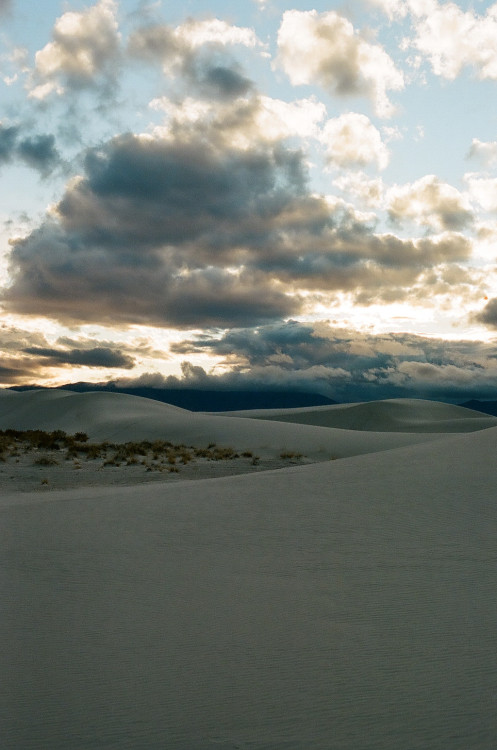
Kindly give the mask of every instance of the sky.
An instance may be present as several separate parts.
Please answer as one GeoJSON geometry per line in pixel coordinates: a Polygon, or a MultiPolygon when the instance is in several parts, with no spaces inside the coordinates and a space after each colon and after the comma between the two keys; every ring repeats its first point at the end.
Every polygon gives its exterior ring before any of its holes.
{"type": "Polygon", "coordinates": [[[56,385],[79,381],[163,387],[268,388],[315,391],[342,402],[411,396],[452,401],[497,397],[497,4],[416,0],[362,0],[314,2],[191,0],[178,4],[140,0],[58,1],[0,0],[0,385],[56,385]]]}

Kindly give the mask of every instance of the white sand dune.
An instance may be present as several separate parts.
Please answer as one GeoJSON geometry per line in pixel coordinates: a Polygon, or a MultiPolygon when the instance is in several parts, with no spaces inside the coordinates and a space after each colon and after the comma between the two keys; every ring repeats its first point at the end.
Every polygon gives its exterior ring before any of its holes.
{"type": "MultiPolygon", "coordinates": [[[[297,451],[317,460],[325,460],[378,451],[420,442],[431,441],[437,438],[436,424],[443,422],[437,434],[445,433],[444,426],[448,420],[426,419],[427,432],[411,431],[412,415],[403,432],[399,432],[400,419],[396,423],[397,429],[390,433],[386,431],[381,402],[376,402],[378,413],[378,433],[373,431],[371,414],[364,430],[333,428],[327,422],[327,412],[310,412],[325,415],[325,426],[276,420],[264,421],[224,415],[195,413],[166,404],[134,396],[104,392],[90,393],[73,393],[66,391],[40,391],[25,392],[0,391],[0,429],[60,429],[70,433],[80,430],[87,432],[92,439],[118,442],[158,438],[186,444],[205,445],[213,442],[242,449],[249,449],[264,457],[277,455],[282,451],[297,451]]],[[[463,417],[453,421],[464,433],[466,421],[470,423],[470,429],[475,429],[474,411],[453,407],[457,414],[459,409],[463,417]]],[[[484,415],[475,417],[479,429],[497,425],[497,419],[484,415]]],[[[290,418],[296,412],[290,409],[290,418]]]]}
{"type": "Polygon", "coordinates": [[[369,430],[391,432],[445,432],[468,432],[497,426],[497,419],[486,414],[455,405],[418,399],[391,399],[374,402],[364,402],[295,409],[277,409],[225,412],[226,415],[283,421],[351,430],[369,430]]]}
{"type": "MultiPolygon", "coordinates": [[[[431,435],[431,441],[300,467],[221,479],[46,493],[9,493],[0,498],[1,602],[0,711],[1,747],[5,750],[86,750],[92,748],[147,750],[444,750],[494,750],[497,733],[496,564],[497,515],[497,427],[464,434],[431,435]]],[[[273,422],[245,419],[249,423],[272,431],[273,422]]],[[[61,414],[72,397],[65,395],[58,401],[61,414]]],[[[339,435],[347,430],[311,427],[339,435]]],[[[375,430],[371,449],[384,432],[375,430]]],[[[47,400],[47,420],[55,418],[47,400]]]]}

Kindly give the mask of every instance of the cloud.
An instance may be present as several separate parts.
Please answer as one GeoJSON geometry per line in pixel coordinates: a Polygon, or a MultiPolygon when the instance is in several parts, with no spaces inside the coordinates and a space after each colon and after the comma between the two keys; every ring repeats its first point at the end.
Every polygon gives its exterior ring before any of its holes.
{"type": "Polygon", "coordinates": [[[427,57],[435,74],[453,81],[465,67],[472,67],[480,79],[497,80],[497,52],[495,44],[497,33],[497,5],[491,5],[483,16],[479,16],[472,10],[464,11],[452,1],[441,5],[434,0],[429,0],[421,4],[410,0],[409,7],[415,18],[414,23],[416,35],[410,44],[427,57]]]}
{"type": "Polygon", "coordinates": [[[55,139],[53,135],[44,134],[22,137],[23,128],[19,125],[5,125],[0,122],[0,165],[14,162],[16,158],[40,172],[42,176],[47,176],[55,167],[61,163],[61,157],[55,145],[55,139]]]}
{"type": "MultiPolygon", "coordinates": [[[[406,241],[391,234],[375,234],[370,220],[341,201],[309,193],[304,155],[277,142],[252,141],[252,147],[236,148],[201,120],[192,131],[166,133],[166,137],[124,134],[85,152],[84,174],[72,180],[43,223],[26,236],[12,241],[11,282],[2,297],[10,312],[47,316],[72,323],[84,321],[181,327],[225,327],[255,324],[298,314],[303,304],[302,290],[332,294],[342,290],[355,294],[362,304],[377,300],[406,299],[426,271],[469,258],[471,242],[455,232],[448,231],[432,237],[406,241]]],[[[435,208],[443,226],[457,226],[453,196],[440,187],[435,208]]],[[[242,118],[242,132],[249,121],[242,118]]]]}
{"type": "Polygon", "coordinates": [[[53,41],[37,52],[35,58],[35,65],[29,84],[31,98],[42,100],[52,94],[63,94],[66,89],[77,90],[104,84],[105,88],[113,84],[116,62],[120,54],[120,37],[117,21],[117,4],[115,0],[100,0],[97,4],[81,12],[69,11],[57,19],[53,31],[53,41]]]}
{"type": "Polygon", "coordinates": [[[497,212],[497,178],[481,177],[477,175],[469,174],[465,176],[471,198],[476,202],[486,211],[493,212],[497,212]]]}
{"type": "Polygon", "coordinates": [[[252,329],[238,329],[214,336],[203,334],[170,347],[174,353],[185,355],[206,353],[219,356],[223,374],[207,373],[201,368],[194,371],[183,365],[183,378],[154,379],[153,384],[157,387],[185,386],[205,388],[298,388],[318,392],[340,401],[354,401],[411,396],[462,401],[474,397],[491,397],[495,391],[497,349],[495,343],[488,344],[471,341],[448,341],[402,333],[375,335],[348,329],[335,328],[327,323],[303,323],[292,321],[277,323],[252,329]]]}
{"type": "Polygon", "coordinates": [[[243,270],[244,259],[266,244],[273,225],[297,201],[303,178],[297,156],[292,152],[257,151],[253,152],[218,151],[201,143],[176,143],[124,135],[109,142],[105,147],[88,151],[86,159],[86,177],[73,181],[54,211],[54,217],[14,245],[13,260],[16,271],[13,285],[6,292],[7,304],[17,310],[75,320],[115,320],[179,326],[233,324],[245,321],[259,322],[291,313],[299,308],[298,298],[287,296],[276,281],[255,270],[243,270]]]}
{"type": "Polygon", "coordinates": [[[77,349],[67,350],[52,348],[32,347],[28,347],[23,350],[25,353],[48,359],[49,365],[76,365],[89,367],[110,368],[120,368],[129,369],[133,368],[135,362],[133,358],[129,356],[105,347],[95,347],[91,349],[77,349]]]}
{"type": "Polygon", "coordinates": [[[52,135],[37,135],[20,141],[17,148],[17,154],[27,165],[39,170],[42,175],[46,175],[52,171],[57,164],[61,163],[60,155],[55,146],[55,137],[52,135]]]}
{"type": "Polygon", "coordinates": [[[167,124],[159,126],[155,129],[155,134],[166,139],[202,138],[222,148],[233,147],[244,150],[253,149],[259,144],[275,144],[292,137],[321,139],[320,124],[326,116],[326,107],[313,97],[289,102],[260,95],[252,91],[250,96],[238,97],[235,101],[221,102],[207,102],[187,97],[178,103],[165,96],[154,100],[149,105],[154,109],[164,112],[167,124]]]}
{"type": "Polygon", "coordinates": [[[384,193],[385,189],[381,178],[370,179],[364,172],[346,172],[335,179],[333,184],[341,190],[349,194],[355,201],[359,201],[367,206],[378,208],[382,206],[384,193]]]}
{"type": "Polygon", "coordinates": [[[458,231],[462,229],[473,221],[473,216],[470,205],[466,197],[455,188],[441,181],[434,175],[428,175],[412,183],[391,188],[387,193],[388,211],[392,220],[401,221],[408,219],[437,231],[444,230],[458,231]]]}
{"type": "Polygon", "coordinates": [[[285,71],[293,85],[312,84],[318,83],[332,95],[341,96],[366,96],[372,101],[378,115],[389,118],[393,113],[393,107],[387,96],[387,90],[401,90],[404,84],[403,77],[381,45],[371,43],[356,33],[350,21],[333,11],[318,14],[316,10],[306,11],[289,10],[284,13],[278,36],[278,55],[277,62],[285,71]]]}
{"type": "Polygon", "coordinates": [[[391,20],[393,19],[404,18],[408,12],[408,7],[409,3],[404,0],[368,0],[370,5],[380,8],[391,20]]]}
{"type": "Polygon", "coordinates": [[[497,330],[497,298],[491,298],[480,312],[473,314],[472,319],[474,322],[481,323],[491,329],[497,330]]]}
{"type": "Polygon", "coordinates": [[[497,141],[489,142],[483,142],[476,138],[473,138],[471,146],[468,154],[468,158],[475,158],[481,160],[485,165],[494,166],[497,162],[497,141]]]}
{"type": "Polygon", "coordinates": [[[12,161],[15,151],[16,143],[20,130],[19,126],[5,125],[0,121],[0,164],[4,164],[12,161]]]}
{"type": "Polygon", "coordinates": [[[333,164],[340,167],[362,167],[375,163],[379,169],[383,169],[388,165],[389,153],[381,138],[379,131],[374,127],[369,118],[362,114],[348,113],[327,121],[324,127],[321,138],[327,149],[327,158],[333,164]]]}
{"type": "Polygon", "coordinates": [[[164,24],[152,24],[141,28],[131,35],[128,45],[130,55],[148,62],[157,62],[161,64],[166,75],[171,76],[183,75],[196,88],[197,92],[209,97],[225,100],[245,95],[252,89],[253,84],[243,73],[241,68],[229,55],[229,49],[234,46],[252,48],[261,47],[260,43],[252,29],[234,26],[219,19],[214,18],[201,21],[190,19],[175,28],[164,24]]]}
{"type": "Polygon", "coordinates": [[[83,367],[103,369],[132,369],[136,363],[136,357],[149,351],[143,346],[103,341],[81,337],[77,339],[59,338],[55,345],[49,343],[44,335],[35,331],[29,331],[3,324],[0,328],[0,358],[4,366],[0,371],[0,381],[4,384],[41,382],[48,377],[53,378],[58,369],[64,370],[68,367],[83,367]]]}
{"type": "Polygon", "coordinates": [[[10,10],[12,5],[12,0],[0,0],[0,15],[10,10]]]}

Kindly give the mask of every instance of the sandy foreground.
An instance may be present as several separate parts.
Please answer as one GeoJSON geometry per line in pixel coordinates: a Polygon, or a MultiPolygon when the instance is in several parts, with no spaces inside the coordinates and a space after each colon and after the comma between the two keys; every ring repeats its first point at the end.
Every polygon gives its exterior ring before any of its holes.
{"type": "Polygon", "coordinates": [[[164,438],[189,445],[215,443],[258,454],[265,470],[226,460],[217,478],[189,477],[191,467],[172,475],[133,466],[75,469],[61,464],[45,468],[61,471],[59,478],[25,493],[23,484],[33,467],[30,454],[0,465],[0,579],[1,583],[0,746],[6,750],[129,748],[144,750],[271,750],[494,750],[497,733],[496,565],[497,559],[497,420],[459,407],[422,401],[402,400],[260,414],[200,415],[144,399],[119,394],[4,391],[0,393],[0,428],[86,431],[92,440],[126,441],[164,438]],[[301,452],[300,466],[280,457],[283,451],[301,452]],[[64,472],[67,489],[56,488],[64,472]]]}

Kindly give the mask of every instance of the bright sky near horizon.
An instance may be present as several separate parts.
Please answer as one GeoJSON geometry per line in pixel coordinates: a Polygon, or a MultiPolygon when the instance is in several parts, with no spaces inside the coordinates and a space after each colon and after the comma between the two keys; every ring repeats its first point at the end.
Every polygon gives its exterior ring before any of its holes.
{"type": "Polygon", "coordinates": [[[65,383],[79,381],[245,388],[274,386],[317,390],[340,401],[405,396],[460,400],[470,397],[497,397],[497,4],[414,0],[361,0],[314,2],[190,0],[181,4],[147,0],[46,1],[0,0],[0,385],[65,383]]]}

